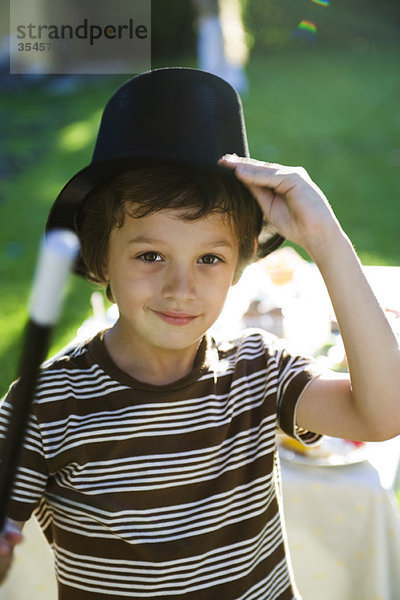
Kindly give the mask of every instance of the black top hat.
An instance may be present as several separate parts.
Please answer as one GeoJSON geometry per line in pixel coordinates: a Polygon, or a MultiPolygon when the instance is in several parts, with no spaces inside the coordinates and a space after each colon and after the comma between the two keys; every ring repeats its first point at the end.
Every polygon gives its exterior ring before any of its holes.
{"type": "MultiPolygon", "coordinates": [[[[68,228],[74,231],[77,212],[83,199],[96,187],[130,167],[140,160],[172,161],[201,167],[228,170],[217,165],[218,158],[228,153],[249,156],[242,106],[239,95],[226,81],[210,73],[191,68],[164,68],[144,73],[129,80],[118,89],[108,102],[104,110],[91,164],[77,173],[63,188],[52,207],[47,222],[47,230],[54,228],[68,228]]],[[[272,228],[266,225],[260,235],[260,256],[264,256],[279,246],[285,240],[272,228]]]]}

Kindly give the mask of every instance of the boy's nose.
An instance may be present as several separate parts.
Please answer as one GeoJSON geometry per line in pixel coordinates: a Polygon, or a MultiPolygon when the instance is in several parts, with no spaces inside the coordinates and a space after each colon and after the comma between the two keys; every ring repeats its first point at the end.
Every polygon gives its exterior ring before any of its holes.
{"type": "Polygon", "coordinates": [[[182,266],[171,266],[165,274],[166,275],[163,286],[163,295],[165,298],[169,298],[185,302],[192,300],[196,297],[196,288],[195,277],[192,269],[182,266]]]}

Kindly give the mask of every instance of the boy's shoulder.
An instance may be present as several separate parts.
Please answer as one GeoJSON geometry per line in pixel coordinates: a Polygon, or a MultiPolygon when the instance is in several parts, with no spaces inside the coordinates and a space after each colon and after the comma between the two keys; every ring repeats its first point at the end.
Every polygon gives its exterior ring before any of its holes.
{"type": "Polygon", "coordinates": [[[96,347],[102,344],[103,331],[86,340],[82,341],[73,341],[42,365],[36,389],[35,402],[36,407],[45,406],[60,400],[68,400],[73,403],[76,399],[90,398],[101,395],[106,395],[122,389],[126,387],[113,378],[98,358],[96,354],[96,347]]]}
{"type": "Polygon", "coordinates": [[[74,340],[51,357],[42,364],[42,372],[50,371],[54,371],[60,368],[65,368],[72,367],[80,363],[84,363],[89,350],[89,347],[95,336],[86,340],[74,340]]]}
{"type": "Polygon", "coordinates": [[[93,346],[101,339],[104,332],[100,332],[95,335],[85,340],[75,339],[42,364],[39,376],[38,389],[50,381],[65,379],[71,382],[76,379],[82,379],[85,377],[89,377],[99,371],[104,372],[92,352],[93,346]]]}
{"type": "MultiPolygon", "coordinates": [[[[50,383],[62,380],[66,378],[72,382],[75,375],[79,375],[79,372],[83,373],[93,370],[93,361],[90,356],[89,348],[94,338],[85,341],[75,340],[70,343],[57,353],[47,360],[41,365],[36,388],[36,396],[39,396],[42,388],[47,388],[50,383]]],[[[7,399],[11,401],[20,382],[20,377],[10,384],[8,392],[4,396],[3,400],[7,399]]]]}
{"type": "Polygon", "coordinates": [[[241,368],[246,363],[249,370],[266,370],[270,372],[284,372],[299,371],[313,367],[319,374],[320,370],[313,358],[300,353],[285,340],[262,329],[254,328],[248,328],[243,330],[231,339],[215,339],[215,347],[219,364],[223,366],[229,364],[231,369],[241,368]]]}

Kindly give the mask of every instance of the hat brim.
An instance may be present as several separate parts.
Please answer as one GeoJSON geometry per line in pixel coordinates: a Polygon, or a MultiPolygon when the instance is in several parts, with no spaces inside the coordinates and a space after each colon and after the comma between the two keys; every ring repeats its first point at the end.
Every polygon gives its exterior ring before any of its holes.
{"type": "MultiPolygon", "coordinates": [[[[53,229],[67,229],[77,232],[76,221],[79,210],[84,200],[93,190],[109,181],[118,175],[139,165],[160,162],[161,158],[137,156],[113,161],[107,161],[91,164],[76,173],[60,192],[50,211],[46,226],[46,231],[53,229]]],[[[264,222],[258,241],[257,259],[264,257],[279,247],[285,242],[285,238],[279,234],[273,226],[268,223],[264,222]]],[[[203,166],[205,172],[210,168],[225,178],[230,178],[240,185],[244,185],[236,177],[233,171],[217,164],[212,167],[208,165],[203,166]]],[[[75,273],[82,276],[87,275],[86,267],[79,255],[74,268],[75,273]]],[[[185,166],[185,162],[181,160],[177,161],[163,158],[162,163],[179,164],[185,166]]],[[[186,166],[194,167],[191,163],[187,161],[186,166]]]]}

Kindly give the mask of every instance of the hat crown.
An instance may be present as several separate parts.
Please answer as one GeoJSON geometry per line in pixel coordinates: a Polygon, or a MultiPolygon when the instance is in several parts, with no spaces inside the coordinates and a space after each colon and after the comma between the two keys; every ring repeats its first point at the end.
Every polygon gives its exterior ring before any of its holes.
{"type": "Polygon", "coordinates": [[[242,107],[240,98],[233,88],[221,78],[196,69],[182,68],[167,68],[145,73],[128,81],[116,91],[105,107],[93,156],[92,163],[106,161],[138,157],[143,158],[181,161],[202,166],[215,166],[222,155],[228,153],[236,153],[243,156],[248,156],[248,148],[242,107]]]}

